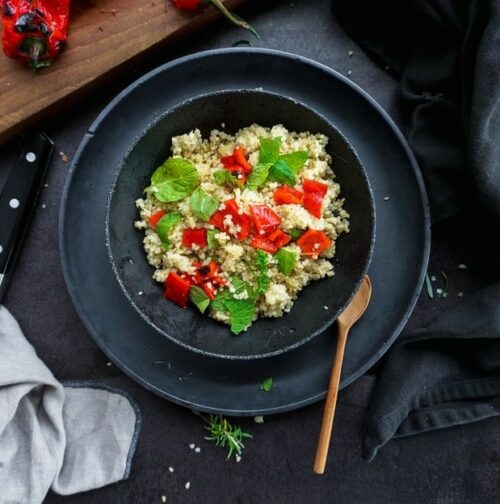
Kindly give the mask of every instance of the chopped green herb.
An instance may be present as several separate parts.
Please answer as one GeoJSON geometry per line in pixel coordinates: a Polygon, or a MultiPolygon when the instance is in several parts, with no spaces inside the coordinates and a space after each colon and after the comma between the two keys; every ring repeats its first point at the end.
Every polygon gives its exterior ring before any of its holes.
{"type": "Polygon", "coordinates": [[[279,271],[285,275],[289,275],[293,269],[295,265],[297,257],[295,253],[285,248],[281,248],[275,256],[278,262],[278,267],[279,271]]]}
{"type": "Polygon", "coordinates": [[[155,170],[151,178],[151,186],[148,188],[159,201],[166,202],[171,202],[178,201],[191,194],[199,183],[199,176],[195,165],[189,160],[178,157],[173,157],[166,160],[165,163],[155,170]]]}
{"type": "Polygon", "coordinates": [[[269,392],[272,389],[273,385],[273,379],[271,378],[267,378],[261,383],[260,388],[261,391],[269,392]]]}
{"type": "Polygon", "coordinates": [[[304,231],[299,229],[292,229],[289,233],[293,240],[296,240],[302,235],[304,231]]]}
{"type": "Polygon", "coordinates": [[[244,448],[243,439],[252,439],[252,435],[243,431],[240,427],[234,426],[226,419],[220,415],[210,415],[209,420],[207,420],[205,416],[199,415],[209,424],[206,428],[209,432],[210,435],[205,437],[206,440],[215,443],[216,446],[227,448],[228,452],[225,460],[229,460],[233,454],[241,455],[244,448]]]}
{"type": "Polygon", "coordinates": [[[291,153],[282,155],[280,157],[281,160],[284,161],[293,172],[295,175],[303,167],[309,156],[309,153],[306,151],[296,151],[291,153]]]}
{"type": "Polygon", "coordinates": [[[281,139],[278,137],[274,138],[270,138],[260,137],[259,164],[275,164],[279,157],[279,152],[281,145],[281,139]]]}
{"type": "Polygon", "coordinates": [[[272,165],[270,162],[265,164],[258,164],[254,167],[247,180],[247,188],[254,189],[263,184],[264,184],[268,177],[272,165]]]}
{"type": "Polygon", "coordinates": [[[200,187],[198,187],[191,196],[190,201],[190,206],[194,214],[199,218],[204,221],[208,221],[212,214],[216,211],[219,204],[217,200],[209,195],[200,187]]]}
{"type": "Polygon", "coordinates": [[[425,277],[425,281],[427,290],[428,297],[431,299],[433,299],[434,295],[433,294],[433,290],[432,286],[431,281],[428,274],[426,273],[425,277]]]}
{"type": "Polygon", "coordinates": [[[169,240],[168,235],[171,229],[180,222],[182,221],[182,217],[180,213],[176,212],[170,212],[172,213],[165,214],[158,222],[156,226],[156,232],[162,243],[165,249],[169,249],[169,240]]]}
{"type": "Polygon", "coordinates": [[[210,303],[210,299],[204,291],[200,287],[196,286],[191,286],[189,291],[189,295],[190,299],[197,307],[201,313],[204,313],[210,303]]]}
{"type": "Polygon", "coordinates": [[[218,242],[215,236],[219,231],[214,229],[208,229],[207,232],[207,241],[208,247],[209,249],[213,249],[217,248],[218,244],[218,242]]]}
{"type": "Polygon", "coordinates": [[[262,250],[258,249],[256,251],[256,263],[258,272],[257,279],[257,294],[263,294],[269,289],[270,283],[270,278],[268,275],[268,270],[269,254],[268,254],[262,250]]]}
{"type": "Polygon", "coordinates": [[[243,190],[243,184],[234,176],[228,171],[224,169],[225,170],[220,170],[213,173],[214,180],[217,184],[222,186],[224,185],[228,185],[232,187],[237,187],[243,190]]]}
{"type": "Polygon", "coordinates": [[[269,179],[282,183],[285,183],[291,186],[295,185],[296,181],[295,175],[293,171],[286,161],[280,158],[276,162],[271,168],[269,174],[269,179]]]}
{"type": "Polygon", "coordinates": [[[448,278],[444,271],[441,271],[441,274],[444,280],[445,284],[442,291],[441,297],[446,298],[448,294],[449,283],[448,278]]]}

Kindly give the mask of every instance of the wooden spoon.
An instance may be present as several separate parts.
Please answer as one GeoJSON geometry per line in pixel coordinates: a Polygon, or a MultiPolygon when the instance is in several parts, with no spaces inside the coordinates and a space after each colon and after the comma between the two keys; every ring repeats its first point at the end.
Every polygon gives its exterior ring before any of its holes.
{"type": "Polygon", "coordinates": [[[321,429],[315,458],[314,471],[317,474],[324,474],[330,441],[340,381],[342,365],[347,337],[350,329],[355,323],[362,316],[366,309],[370,300],[372,288],[369,277],[366,274],[359,289],[349,304],[339,316],[337,320],[338,328],[338,337],[335,355],[327,393],[321,429]]]}

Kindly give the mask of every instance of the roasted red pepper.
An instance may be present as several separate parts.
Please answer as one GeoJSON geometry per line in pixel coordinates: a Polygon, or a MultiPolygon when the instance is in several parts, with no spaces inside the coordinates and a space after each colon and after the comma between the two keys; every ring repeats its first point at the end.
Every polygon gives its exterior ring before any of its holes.
{"type": "Polygon", "coordinates": [[[255,37],[260,38],[258,34],[250,24],[230,12],[223,4],[221,0],[173,0],[175,7],[182,10],[195,11],[206,5],[213,5],[222,12],[223,15],[230,21],[237,26],[249,30],[255,37]]]}
{"type": "Polygon", "coordinates": [[[2,11],[3,33],[2,39],[4,53],[11,58],[19,58],[31,62],[32,67],[36,69],[50,65],[54,58],[63,51],[67,41],[67,34],[69,18],[70,0],[0,0],[2,11]]]}
{"type": "Polygon", "coordinates": [[[174,272],[170,272],[165,281],[165,286],[164,297],[172,301],[179,306],[183,308],[187,307],[189,296],[190,282],[186,279],[181,277],[174,272]]]}
{"type": "Polygon", "coordinates": [[[279,205],[286,204],[297,204],[302,205],[304,198],[304,194],[300,191],[288,186],[284,186],[276,188],[273,195],[275,203],[279,205]]]}
{"type": "Polygon", "coordinates": [[[322,206],[324,198],[328,190],[328,185],[323,183],[312,180],[305,179],[303,182],[303,189],[305,194],[303,203],[305,208],[316,218],[321,218],[322,210],[322,206]]]}
{"type": "Polygon", "coordinates": [[[198,248],[203,248],[207,246],[207,232],[205,228],[193,228],[183,230],[182,243],[185,247],[190,248],[194,245],[200,247],[198,248]]]}
{"type": "Polygon", "coordinates": [[[250,217],[242,212],[234,199],[230,199],[225,201],[222,209],[216,211],[210,218],[209,223],[213,225],[218,229],[233,235],[239,240],[243,240],[247,237],[251,230],[252,224],[250,217]],[[235,233],[231,232],[224,219],[226,215],[231,215],[233,226],[238,226],[242,229],[235,233]]]}
{"type": "Polygon", "coordinates": [[[246,176],[252,172],[252,166],[247,162],[246,155],[242,147],[237,147],[233,149],[233,154],[229,156],[224,156],[220,158],[220,160],[224,167],[233,175],[243,184],[247,183],[246,182],[246,176]]]}
{"type": "Polygon", "coordinates": [[[260,249],[266,252],[273,254],[277,252],[278,248],[272,241],[267,238],[259,236],[255,236],[252,240],[251,242],[251,246],[255,248],[260,249]]]}
{"type": "Polygon", "coordinates": [[[300,237],[296,242],[302,250],[302,254],[305,255],[317,256],[332,245],[332,240],[322,231],[314,230],[310,229],[303,233],[300,237]]]}
{"type": "Polygon", "coordinates": [[[253,219],[254,224],[258,234],[263,235],[269,234],[277,228],[281,222],[280,216],[275,213],[271,208],[265,205],[250,205],[250,212],[253,219]]]}
{"type": "Polygon", "coordinates": [[[153,229],[155,228],[159,221],[166,213],[164,210],[160,210],[156,212],[149,217],[148,221],[150,225],[153,229]]]}
{"type": "Polygon", "coordinates": [[[219,275],[221,268],[213,259],[207,266],[199,262],[194,262],[193,264],[196,268],[196,273],[188,277],[191,284],[201,287],[211,300],[215,299],[216,290],[221,287],[226,285],[227,283],[225,279],[219,275]]]}
{"type": "Polygon", "coordinates": [[[291,241],[292,237],[280,229],[277,229],[270,234],[267,237],[278,249],[286,245],[291,241]]]}

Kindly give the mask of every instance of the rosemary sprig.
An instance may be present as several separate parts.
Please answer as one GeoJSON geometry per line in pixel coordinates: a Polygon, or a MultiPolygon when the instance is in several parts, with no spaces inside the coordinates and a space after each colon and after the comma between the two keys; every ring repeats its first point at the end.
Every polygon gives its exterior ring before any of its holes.
{"type": "Polygon", "coordinates": [[[216,446],[227,448],[228,453],[227,454],[226,460],[230,459],[233,454],[237,455],[237,460],[240,455],[245,447],[243,440],[247,438],[252,438],[252,435],[244,431],[238,426],[234,426],[225,418],[221,415],[210,415],[208,418],[198,412],[194,412],[198,415],[207,423],[206,429],[210,435],[205,436],[205,440],[215,443],[216,446]]]}

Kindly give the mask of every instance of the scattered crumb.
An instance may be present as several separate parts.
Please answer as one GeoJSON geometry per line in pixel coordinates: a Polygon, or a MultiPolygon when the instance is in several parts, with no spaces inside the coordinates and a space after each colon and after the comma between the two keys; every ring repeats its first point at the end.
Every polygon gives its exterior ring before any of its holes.
{"type": "Polygon", "coordinates": [[[223,128],[225,128],[225,124],[223,121],[221,124],[221,128],[225,129],[223,128]]]}
{"type": "Polygon", "coordinates": [[[436,276],[434,275],[431,276],[431,281],[435,282],[436,280],[436,276]]]}
{"type": "Polygon", "coordinates": [[[162,503],[166,503],[167,501],[167,499],[165,495],[162,495],[161,497],[161,501],[162,503]]]}
{"type": "Polygon", "coordinates": [[[236,459],[236,463],[237,462],[239,463],[241,460],[241,456],[238,454],[235,455],[236,459]]]}
{"type": "Polygon", "coordinates": [[[144,295],[143,294],[143,291],[139,291],[138,294],[140,296],[144,295]]]}
{"type": "Polygon", "coordinates": [[[349,50],[348,52],[348,56],[351,57],[353,56],[354,52],[353,50],[349,50]]]}
{"type": "Polygon", "coordinates": [[[467,265],[462,263],[458,265],[458,268],[462,270],[463,270],[467,269],[467,265]]]}
{"type": "Polygon", "coordinates": [[[441,288],[437,288],[436,291],[436,293],[438,296],[443,294],[443,290],[441,288]]]}
{"type": "Polygon", "coordinates": [[[262,416],[255,416],[254,418],[254,422],[259,424],[263,424],[264,422],[264,417],[262,416]]]}
{"type": "Polygon", "coordinates": [[[106,365],[108,367],[112,366],[112,362],[107,362],[106,365]]]}
{"type": "Polygon", "coordinates": [[[383,201],[388,201],[389,200],[389,196],[385,196],[383,199],[385,200],[383,201]]]}
{"type": "Polygon", "coordinates": [[[69,158],[68,157],[63,151],[60,151],[59,154],[60,158],[62,162],[67,163],[69,158]]]}
{"type": "Polygon", "coordinates": [[[44,185],[45,188],[48,188],[49,186],[48,182],[47,184],[46,182],[44,185]]]}
{"type": "Polygon", "coordinates": [[[324,308],[326,310],[330,309],[328,307],[328,306],[325,305],[324,308]]]}
{"type": "Polygon", "coordinates": [[[389,71],[390,70],[390,66],[386,65],[385,68],[386,71],[389,71]]]}
{"type": "Polygon", "coordinates": [[[348,74],[349,76],[352,75],[352,70],[348,70],[347,72],[347,76],[348,74]]]}
{"type": "Polygon", "coordinates": [[[194,443],[190,443],[189,446],[190,449],[194,449],[195,448],[195,444],[194,443]]]}
{"type": "Polygon", "coordinates": [[[174,468],[170,466],[168,469],[170,473],[173,473],[174,472],[174,468]]]}
{"type": "Polygon", "coordinates": [[[41,206],[44,210],[46,208],[46,204],[42,204],[41,206]]]}
{"type": "Polygon", "coordinates": [[[193,450],[197,453],[200,453],[201,449],[200,447],[197,447],[193,450]]]}
{"type": "Polygon", "coordinates": [[[462,298],[464,296],[463,292],[458,292],[457,295],[458,297],[462,298]]]}
{"type": "Polygon", "coordinates": [[[185,487],[187,491],[190,487],[190,482],[188,482],[190,481],[186,482],[185,487]]]}

